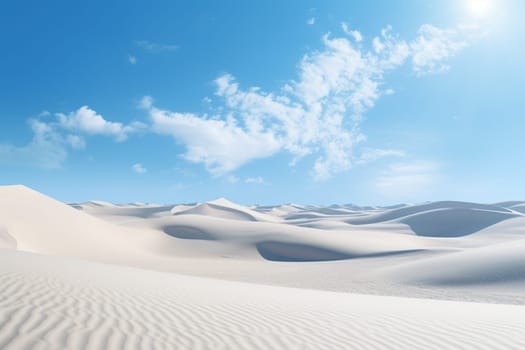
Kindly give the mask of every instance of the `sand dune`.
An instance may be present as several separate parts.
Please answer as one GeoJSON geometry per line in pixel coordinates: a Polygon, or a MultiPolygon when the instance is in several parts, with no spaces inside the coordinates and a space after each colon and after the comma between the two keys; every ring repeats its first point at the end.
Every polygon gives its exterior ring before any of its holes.
{"type": "Polygon", "coordinates": [[[9,234],[8,230],[4,227],[0,226],[0,248],[9,248],[16,249],[17,245],[17,241],[9,234]]]}
{"type": "Polygon", "coordinates": [[[427,211],[404,217],[399,221],[408,225],[418,235],[440,237],[458,237],[472,234],[501,221],[516,217],[514,214],[504,212],[464,208],[454,208],[452,209],[444,209],[427,211]]]}
{"type": "Polygon", "coordinates": [[[525,240],[523,239],[452,253],[405,264],[392,269],[396,278],[401,278],[412,283],[418,283],[428,285],[461,286],[468,286],[472,285],[483,286],[489,285],[498,286],[502,289],[525,287],[525,240]]]}
{"type": "Polygon", "coordinates": [[[257,221],[254,215],[252,215],[246,211],[236,209],[225,206],[208,203],[204,203],[191,208],[186,210],[180,211],[175,213],[175,215],[185,215],[189,214],[209,216],[219,217],[224,218],[238,220],[257,221]]]}
{"type": "Polygon", "coordinates": [[[515,205],[510,207],[510,209],[511,209],[520,213],[525,214],[525,204],[518,204],[520,205],[515,205]]]}
{"type": "Polygon", "coordinates": [[[180,204],[172,207],[170,210],[171,213],[174,214],[190,209],[196,206],[198,204],[180,204]]]}
{"type": "Polygon", "coordinates": [[[7,186],[0,189],[0,348],[14,349],[37,348],[317,348],[425,349],[459,348],[520,349],[525,346],[523,305],[489,305],[484,302],[525,304],[525,215],[521,212],[524,202],[512,201],[487,205],[462,202],[442,202],[384,207],[360,207],[353,205],[336,205],[328,207],[292,205],[247,207],[222,199],[205,203],[172,205],[135,204],[117,205],[100,201],[67,205],[23,186],[7,186]],[[359,295],[354,293],[405,296],[401,298],[359,295]],[[459,302],[432,301],[427,298],[455,300],[459,302]]]}
{"type": "Polygon", "coordinates": [[[119,231],[109,237],[100,232],[108,230],[110,226],[105,222],[94,217],[81,212],[30,189],[22,186],[7,186],[0,188],[0,223],[8,229],[10,235],[16,239],[19,249],[29,251],[48,253],[62,253],[74,255],[80,254],[84,251],[95,251],[105,248],[100,245],[105,240],[109,243],[105,246],[110,245],[112,240],[119,236],[119,231]]]}
{"type": "MultiPolygon", "coordinates": [[[[152,231],[138,230],[131,228],[113,224],[45,196],[24,186],[6,186],[0,188],[0,224],[7,228],[9,235],[16,240],[17,248],[21,250],[41,253],[84,258],[107,262],[130,264],[142,266],[141,258],[150,254],[158,239],[152,231]]],[[[114,206],[102,206],[112,211],[114,206]]]]}
{"type": "Polygon", "coordinates": [[[522,216],[520,212],[504,206],[505,205],[515,205],[516,202],[508,202],[492,205],[462,202],[442,202],[428,203],[420,205],[408,206],[382,211],[348,219],[346,222],[353,225],[372,225],[386,223],[402,223],[408,225],[415,234],[420,236],[437,237],[461,237],[476,233],[501,222],[510,219],[522,216]]]}
{"type": "Polygon", "coordinates": [[[144,207],[142,212],[134,216],[127,216],[125,221],[115,221],[113,217],[120,216],[123,210],[133,212],[141,208],[121,208],[111,205],[100,205],[104,214],[99,211],[89,211],[94,215],[100,215],[105,221],[87,214],[86,210],[77,210],[26,188],[14,186],[2,189],[0,199],[1,210],[0,221],[9,227],[10,234],[17,242],[19,249],[29,251],[68,256],[76,256],[106,262],[115,262],[137,266],[156,266],[162,270],[171,270],[160,262],[176,256],[219,257],[238,250],[243,257],[287,261],[307,261],[334,260],[337,251],[339,258],[355,258],[365,255],[409,251],[417,249],[434,249],[433,244],[426,247],[423,241],[402,235],[371,232],[366,236],[355,236],[350,241],[346,232],[333,230],[327,233],[320,230],[271,222],[263,222],[232,219],[228,210],[233,206],[224,202],[219,212],[223,217],[185,212],[174,216],[164,207],[144,207]],[[152,210],[164,216],[149,215],[152,210]],[[208,243],[183,242],[188,241],[207,241],[208,243]],[[319,252],[313,255],[306,250],[319,252]]]}
{"type": "Polygon", "coordinates": [[[341,248],[324,248],[319,245],[299,243],[292,243],[280,241],[264,241],[256,243],[257,250],[265,259],[273,261],[300,262],[330,261],[335,260],[344,260],[377,257],[400,254],[407,254],[421,251],[425,249],[397,250],[384,250],[376,252],[353,252],[347,249],[341,248]]]}
{"type": "Polygon", "coordinates": [[[518,205],[522,205],[525,204],[525,202],[523,201],[507,201],[503,202],[494,203],[491,205],[496,206],[508,208],[518,205]]]}
{"type": "Polygon", "coordinates": [[[165,215],[172,210],[173,206],[169,205],[168,206],[144,204],[134,203],[135,204],[116,205],[99,201],[92,201],[85,203],[73,203],[68,205],[74,208],[80,210],[97,217],[104,218],[109,221],[118,222],[126,221],[130,218],[147,218],[165,215]]]}
{"type": "Polygon", "coordinates": [[[196,215],[201,215],[229,219],[247,221],[276,221],[276,218],[233,203],[223,198],[221,198],[216,200],[196,205],[184,210],[171,211],[175,215],[185,215],[189,214],[196,215]]]}
{"type": "MultiPolygon", "coordinates": [[[[278,217],[273,222],[261,221],[271,215],[241,206],[223,199],[203,204],[192,205],[173,216],[172,205],[132,205],[118,206],[98,201],[75,205],[82,210],[72,208],[22,186],[0,187],[0,237],[2,246],[41,253],[61,255],[156,269],[163,271],[177,271],[177,258],[220,259],[215,263],[220,267],[225,256],[243,260],[282,262],[327,262],[337,260],[387,259],[396,255],[412,256],[414,252],[445,253],[501,243],[507,240],[525,238],[521,229],[525,223],[525,219],[502,207],[459,202],[444,202],[392,209],[376,209],[360,213],[374,224],[346,224],[347,216],[321,214],[322,218],[281,222],[278,217]],[[213,209],[213,215],[207,215],[203,208],[213,209]],[[247,219],[242,215],[253,216],[258,215],[257,220],[247,219]],[[382,221],[386,217],[399,217],[387,222],[382,221]],[[407,230],[413,231],[422,237],[409,235],[407,230]],[[464,241],[453,240],[466,235],[464,241]],[[400,218],[400,209],[404,215],[400,218]]],[[[297,215],[315,212],[315,207],[287,207],[297,215]]],[[[330,272],[327,267],[327,278],[336,278],[338,272],[330,272]]],[[[427,260],[418,255],[417,261],[427,260]]],[[[510,264],[501,267],[510,270],[510,264]]]]}
{"type": "Polygon", "coordinates": [[[442,210],[447,209],[449,210],[454,209],[458,210],[462,209],[491,211],[508,213],[512,212],[508,209],[500,206],[474,203],[449,201],[440,201],[442,202],[437,202],[422,204],[421,205],[407,206],[395,209],[383,211],[376,214],[373,214],[366,217],[349,220],[348,222],[355,225],[359,225],[376,223],[398,219],[411,215],[424,212],[442,209],[442,210]]]}
{"type": "MultiPolygon", "coordinates": [[[[438,247],[429,241],[401,234],[369,231],[367,235],[355,235],[349,240],[349,232],[338,230],[325,231],[317,229],[279,223],[239,221],[221,218],[191,215],[187,214],[173,217],[165,217],[150,221],[151,225],[176,238],[184,240],[205,241],[211,241],[217,244],[224,244],[235,246],[246,251],[258,252],[261,257],[268,260],[287,261],[324,261],[342,259],[350,259],[377,254],[386,254],[423,249],[434,249],[438,247]]],[[[194,241],[194,245],[200,244],[194,241]]]]}

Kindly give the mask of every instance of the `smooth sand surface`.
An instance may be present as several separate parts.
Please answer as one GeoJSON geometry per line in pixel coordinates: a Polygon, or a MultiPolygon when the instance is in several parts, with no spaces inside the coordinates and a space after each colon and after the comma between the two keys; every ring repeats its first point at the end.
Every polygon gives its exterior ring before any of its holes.
{"type": "Polygon", "coordinates": [[[222,199],[206,203],[163,205],[137,203],[118,205],[100,201],[67,205],[23,186],[3,186],[0,190],[0,349],[115,348],[263,348],[436,349],[525,349],[525,225],[524,202],[514,201],[491,204],[456,202],[439,202],[381,208],[343,205],[324,207],[289,204],[278,206],[244,206],[222,199]]]}

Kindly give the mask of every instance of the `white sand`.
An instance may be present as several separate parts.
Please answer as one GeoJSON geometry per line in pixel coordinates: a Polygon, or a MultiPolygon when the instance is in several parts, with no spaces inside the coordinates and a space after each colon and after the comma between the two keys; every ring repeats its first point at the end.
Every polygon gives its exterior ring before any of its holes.
{"type": "Polygon", "coordinates": [[[457,349],[525,349],[525,236],[525,217],[522,212],[523,202],[507,202],[490,205],[456,202],[441,202],[385,208],[360,208],[353,206],[320,207],[291,205],[272,207],[245,207],[223,199],[192,205],[166,206],[141,204],[117,205],[98,201],[68,206],[22,186],[7,186],[0,189],[0,349],[67,348],[246,348],[457,349]]]}

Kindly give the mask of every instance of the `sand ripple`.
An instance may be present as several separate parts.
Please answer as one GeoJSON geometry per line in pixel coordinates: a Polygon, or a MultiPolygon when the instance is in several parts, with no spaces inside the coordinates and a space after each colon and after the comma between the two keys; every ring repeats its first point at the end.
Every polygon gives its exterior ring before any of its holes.
{"type": "Polygon", "coordinates": [[[285,288],[197,278],[10,251],[0,250],[0,349],[7,349],[276,349],[525,349],[525,307],[358,295],[285,288]]]}

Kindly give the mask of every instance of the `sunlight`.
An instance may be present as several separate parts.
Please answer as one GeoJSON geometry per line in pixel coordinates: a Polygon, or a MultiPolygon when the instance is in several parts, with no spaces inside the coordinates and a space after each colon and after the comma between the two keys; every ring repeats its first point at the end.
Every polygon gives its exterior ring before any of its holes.
{"type": "Polygon", "coordinates": [[[492,0],[466,0],[466,6],[468,11],[470,15],[480,18],[485,17],[490,14],[491,10],[493,9],[494,1],[492,0]]]}

